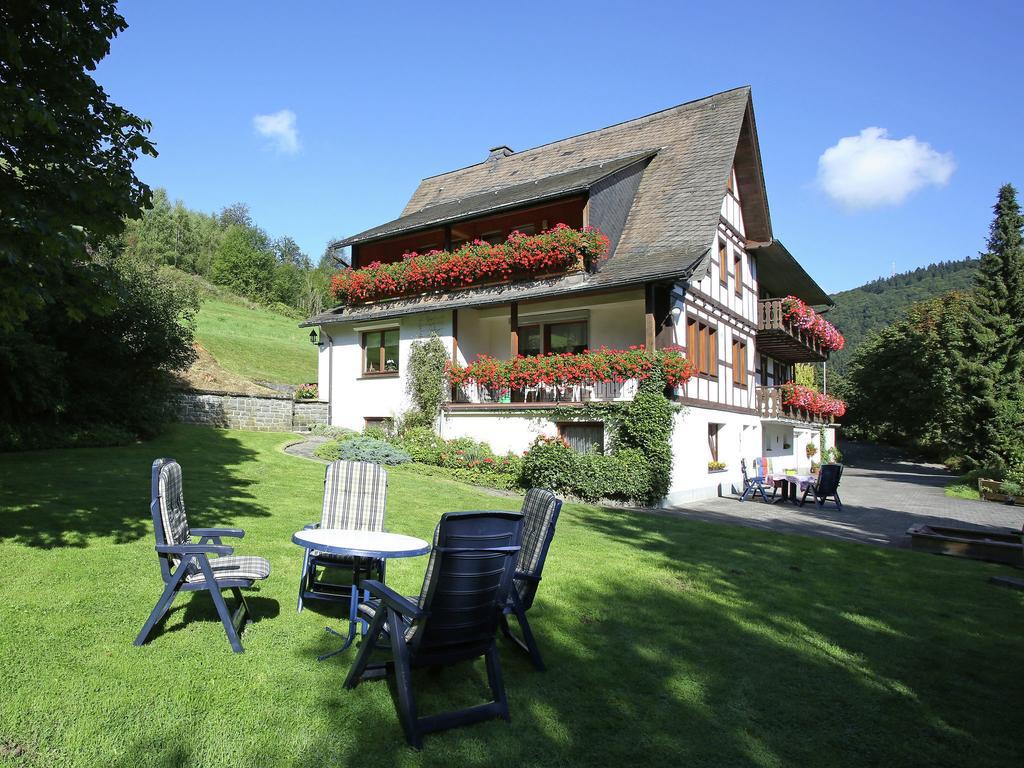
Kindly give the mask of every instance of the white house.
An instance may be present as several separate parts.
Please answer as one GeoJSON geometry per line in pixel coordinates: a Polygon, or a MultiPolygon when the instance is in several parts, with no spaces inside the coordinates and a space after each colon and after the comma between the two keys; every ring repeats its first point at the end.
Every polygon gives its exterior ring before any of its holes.
{"type": "MultiPolygon", "coordinates": [[[[740,457],[772,456],[776,467],[807,466],[805,448],[825,426],[828,444],[835,444],[832,420],[782,405],[780,385],[792,379],[794,363],[825,361],[829,352],[819,341],[783,318],[782,297],[794,296],[818,308],[833,303],[774,236],[770,219],[750,91],[746,86],[632,120],[523,151],[498,146],[481,163],[423,179],[399,218],[336,243],[351,248],[352,269],[396,261],[409,251],[451,250],[470,240],[503,241],[511,231],[542,232],[557,224],[600,229],[610,240],[610,256],[585,270],[449,291],[343,305],[309,319],[304,325],[320,327],[319,386],[330,405],[330,423],[357,429],[394,416],[407,408],[404,373],[411,342],[438,334],[461,365],[484,353],[500,360],[525,355],[644,345],[649,349],[678,345],[699,370],[674,396],[684,407],[676,418],[672,484],[667,503],[711,495],[740,485],[740,457]],[[708,469],[712,460],[726,464],[724,472],[708,469]]],[[[444,408],[437,428],[444,437],[468,436],[489,442],[495,451],[523,451],[539,433],[600,440],[602,424],[577,422],[571,415],[583,400],[628,399],[633,391],[629,382],[556,392],[514,392],[502,399],[478,388],[458,388],[444,408]]]]}

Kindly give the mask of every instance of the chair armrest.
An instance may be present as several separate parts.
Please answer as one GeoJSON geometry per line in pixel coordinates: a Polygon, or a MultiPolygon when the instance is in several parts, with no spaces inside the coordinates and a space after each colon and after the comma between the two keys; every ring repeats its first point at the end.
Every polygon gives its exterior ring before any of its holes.
{"type": "Polygon", "coordinates": [[[518,571],[514,571],[514,578],[530,581],[537,582],[541,581],[541,577],[537,575],[529,574],[524,572],[518,571]]]}
{"type": "Polygon", "coordinates": [[[379,581],[375,580],[365,580],[362,585],[371,595],[379,598],[381,602],[406,617],[413,619],[422,616],[423,612],[420,608],[379,581]]]}
{"type": "Polygon", "coordinates": [[[156,551],[159,553],[184,555],[193,554],[206,554],[229,555],[233,554],[233,548],[227,545],[205,544],[191,544],[171,545],[156,545],[156,551]]]}
{"type": "Polygon", "coordinates": [[[206,537],[226,537],[243,538],[245,534],[244,530],[235,528],[202,528],[198,529],[190,529],[191,536],[206,537]]]}

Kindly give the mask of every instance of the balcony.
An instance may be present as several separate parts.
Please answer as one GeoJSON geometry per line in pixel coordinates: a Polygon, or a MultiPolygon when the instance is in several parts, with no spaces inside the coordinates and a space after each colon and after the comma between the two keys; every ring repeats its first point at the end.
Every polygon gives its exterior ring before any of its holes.
{"type": "Polygon", "coordinates": [[[784,318],[783,299],[767,299],[758,301],[758,327],[756,342],[759,353],[769,355],[783,363],[811,363],[828,361],[829,350],[824,347],[821,341],[807,330],[798,327],[784,318]]]}
{"type": "Polygon", "coordinates": [[[783,387],[757,386],[755,390],[755,407],[762,420],[792,422],[799,422],[807,424],[832,425],[835,421],[834,416],[818,414],[804,408],[784,405],[783,387]]]}
{"type": "Polygon", "coordinates": [[[595,382],[562,386],[539,384],[532,386],[514,388],[504,387],[491,387],[472,381],[454,386],[449,408],[462,409],[480,406],[515,409],[544,409],[554,407],[579,405],[590,402],[620,402],[632,400],[637,391],[638,380],[630,379],[623,382],[595,382]]]}

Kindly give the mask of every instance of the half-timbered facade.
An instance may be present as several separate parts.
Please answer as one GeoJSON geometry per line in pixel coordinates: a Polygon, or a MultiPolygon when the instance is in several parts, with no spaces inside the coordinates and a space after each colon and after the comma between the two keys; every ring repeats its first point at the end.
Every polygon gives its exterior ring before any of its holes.
{"type": "MultiPolygon", "coordinates": [[[[585,271],[342,306],[310,319],[305,325],[320,326],[319,390],[330,403],[330,423],[357,429],[397,416],[408,407],[404,373],[411,343],[436,333],[463,366],[482,354],[504,361],[512,357],[644,345],[649,349],[678,346],[696,366],[696,374],[673,394],[682,405],[673,430],[673,480],[667,503],[715,494],[739,485],[739,460],[767,454],[779,468],[806,465],[804,449],[825,426],[831,443],[833,428],[781,407],[779,385],[792,379],[794,363],[824,361],[828,352],[781,320],[781,299],[791,294],[816,307],[832,303],[772,233],[749,88],[740,88],[614,126],[520,152],[498,146],[482,163],[423,180],[400,218],[337,243],[351,248],[352,268],[398,260],[408,251],[451,250],[468,241],[503,242],[511,232],[540,233],[558,224],[600,229],[610,240],[609,257],[585,271]]],[[[489,442],[495,451],[523,451],[538,434],[562,434],[572,446],[607,442],[602,423],[577,419],[573,412],[584,402],[629,400],[637,385],[629,381],[550,391],[537,388],[495,391],[473,386],[454,387],[436,426],[443,437],[468,436],[489,442]]]]}

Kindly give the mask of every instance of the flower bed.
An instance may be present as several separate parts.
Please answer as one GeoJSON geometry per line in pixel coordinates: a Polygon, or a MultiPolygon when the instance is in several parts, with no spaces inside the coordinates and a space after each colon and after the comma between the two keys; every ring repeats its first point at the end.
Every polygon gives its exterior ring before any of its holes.
{"type": "Polygon", "coordinates": [[[583,270],[605,256],[609,247],[609,239],[594,228],[574,229],[559,223],[553,229],[531,236],[512,231],[505,243],[491,244],[477,239],[453,251],[434,250],[424,254],[414,252],[406,253],[401,261],[387,264],[375,262],[363,268],[344,270],[332,279],[331,289],[337,300],[347,304],[352,304],[442,290],[457,290],[485,283],[508,281],[517,277],[530,277],[551,273],[566,273],[583,270]]]}
{"type": "Polygon", "coordinates": [[[800,408],[812,414],[829,417],[842,417],[846,411],[846,403],[839,399],[821,393],[810,387],[789,382],[782,386],[782,406],[800,408]]]}
{"type": "Polygon", "coordinates": [[[649,352],[642,345],[623,350],[602,349],[575,354],[571,353],[528,357],[520,356],[507,361],[501,361],[486,355],[478,355],[476,360],[464,367],[448,363],[445,371],[451,385],[461,385],[472,381],[488,387],[517,389],[538,384],[570,386],[602,382],[623,382],[631,379],[644,380],[650,377],[656,365],[660,365],[668,384],[673,387],[683,385],[692,375],[695,367],[675,347],[649,352]]]}
{"type": "Polygon", "coordinates": [[[845,340],[843,336],[835,327],[804,302],[791,294],[782,300],[782,309],[784,319],[799,328],[808,332],[821,343],[824,348],[833,351],[840,351],[845,345],[845,340]]]}
{"type": "Polygon", "coordinates": [[[318,387],[317,383],[307,383],[299,386],[295,393],[295,399],[301,400],[318,399],[318,387]]]}

